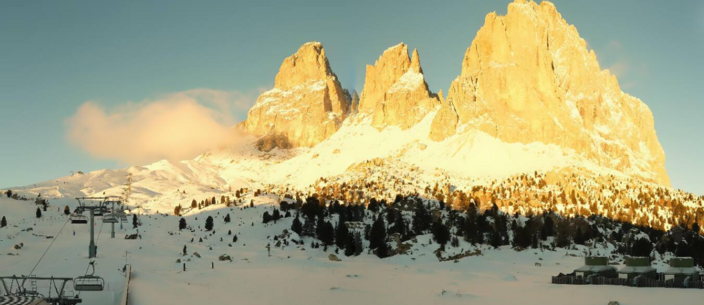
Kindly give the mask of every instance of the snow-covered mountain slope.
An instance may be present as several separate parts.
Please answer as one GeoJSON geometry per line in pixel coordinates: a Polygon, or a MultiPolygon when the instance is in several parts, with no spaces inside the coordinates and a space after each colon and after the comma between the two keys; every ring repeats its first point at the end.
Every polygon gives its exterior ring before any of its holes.
{"type": "MultiPolygon", "coordinates": [[[[687,304],[696,304],[701,292],[678,289],[641,289],[613,286],[577,286],[549,284],[551,275],[570,272],[582,264],[585,253],[611,256],[614,261],[622,261],[622,256],[612,255],[613,247],[599,245],[595,247],[576,246],[572,249],[513,251],[508,245],[495,250],[487,245],[474,246],[461,239],[456,247],[448,245],[447,254],[469,251],[480,255],[467,256],[457,261],[439,262],[436,256],[437,243],[432,242],[430,234],[421,235],[408,242],[412,245],[407,255],[398,255],[381,260],[365,251],[359,256],[347,257],[330,249],[309,247],[315,239],[290,233],[286,238],[288,245],[276,246],[274,235],[287,236],[284,232],[291,227],[293,216],[265,224],[260,223],[263,212],[278,207],[278,197],[271,195],[254,196],[251,192],[241,195],[244,202],[252,202],[253,208],[231,207],[213,205],[185,216],[189,228],[178,231],[178,217],[153,214],[139,216],[140,226],[136,231],[129,223],[116,229],[116,239],[110,239],[109,227],[98,220],[96,226],[98,253],[95,274],[105,279],[107,289],[102,292],[82,292],[83,304],[107,305],[116,304],[124,286],[124,276],[118,271],[127,263],[131,264],[133,272],[130,287],[130,304],[180,304],[236,302],[250,304],[467,304],[514,304],[518,303],[553,304],[604,304],[616,300],[624,304],[662,304],[674,299],[687,304]],[[204,231],[205,218],[214,217],[214,231],[204,231]],[[141,239],[127,240],[122,237],[139,232],[141,239]],[[222,221],[227,213],[232,218],[230,224],[222,221]],[[341,261],[330,261],[330,254],[337,256],[341,261]],[[225,254],[232,260],[219,260],[225,254]],[[269,257],[266,245],[272,245],[269,257]]],[[[54,200],[49,210],[38,220],[34,215],[35,206],[32,202],[0,198],[1,215],[7,218],[8,226],[0,229],[0,268],[2,274],[26,274],[36,266],[34,275],[72,277],[83,275],[88,265],[87,252],[89,229],[87,225],[66,224],[68,219],[59,208],[65,205],[75,208],[75,201],[67,199],[54,200]],[[21,243],[22,249],[13,248],[21,243]]],[[[658,256],[654,266],[662,271],[667,267],[663,262],[665,258],[658,256]]],[[[47,287],[39,286],[38,291],[46,294],[47,287]]],[[[68,294],[77,294],[69,284],[68,294]]]]}
{"type": "Polygon", "coordinates": [[[483,203],[501,201],[501,209],[556,209],[567,214],[581,214],[581,205],[596,203],[601,211],[616,219],[621,213],[632,213],[630,221],[654,221],[663,228],[672,226],[666,216],[678,213],[697,213],[702,206],[702,198],[669,188],[662,155],[648,108],[621,92],[616,81],[600,69],[574,28],[568,25],[548,1],[539,4],[517,1],[509,6],[509,13],[502,17],[492,13],[465,56],[461,76],[453,83],[447,101],[429,91],[423,77],[414,77],[418,86],[411,86],[400,95],[394,86],[407,83],[403,76],[409,72],[422,73],[418,53],[408,56],[408,48],[403,44],[390,48],[368,72],[369,80],[357,109],[351,109],[348,99],[332,70],[320,43],[307,43],[282,63],[274,89],[262,95],[240,127],[253,133],[235,146],[204,153],[193,160],[167,161],[115,170],[100,170],[9,189],[25,197],[66,198],[85,196],[115,195],[129,197],[130,204],[151,211],[172,211],[177,205],[188,206],[194,198],[220,196],[241,189],[265,189],[288,195],[323,193],[329,199],[355,204],[367,204],[371,198],[392,199],[397,195],[420,194],[426,198],[443,200],[454,205],[459,194],[484,195],[483,203]],[[539,63],[510,52],[505,48],[523,41],[536,45],[539,63]],[[519,179],[547,180],[548,188],[515,181],[519,179]],[[530,33],[545,28],[547,36],[519,35],[524,24],[530,33]],[[576,190],[581,192],[579,202],[562,200],[576,190]],[[617,131],[618,118],[624,118],[627,131],[617,131]],[[578,95],[592,89],[601,95],[578,95]],[[345,194],[327,191],[337,187],[343,189],[345,194]],[[576,64],[566,68],[564,58],[576,64]],[[409,105],[423,109],[400,109],[409,105]],[[534,75],[545,83],[531,81],[534,75]],[[549,65],[547,59],[555,60],[555,67],[549,65]],[[378,116],[377,109],[384,110],[383,117],[378,116]],[[667,210],[655,213],[655,206],[667,210]],[[433,99],[429,104],[418,99],[433,99]]]}

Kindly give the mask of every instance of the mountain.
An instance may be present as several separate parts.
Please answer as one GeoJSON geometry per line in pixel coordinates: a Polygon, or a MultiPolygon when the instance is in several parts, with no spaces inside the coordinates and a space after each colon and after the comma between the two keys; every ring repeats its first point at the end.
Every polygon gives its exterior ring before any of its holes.
{"type": "Polygon", "coordinates": [[[327,138],[337,130],[349,112],[349,101],[336,76],[331,69],[322,44],[318,42],[310,42],[301,46],[296,53],[284,60],[275,79],[275,87],[259,96],[254,106],[249,110],[247,118],[243,125],[245,130],[257,136],[263,136],[257,145],[263,150],[267,151],[277,147],[285,148],[313,146],[327,138]]]}
{"type": "Polygon", "coordinates": [[[372,125],[382,130],[385,126],[397,126],[405,130],[419,122],[439,104],[437,97],[429,91],[420,63],[418,51],[414,49],[411,57],[408,56],[408,49],[406,45],[401,43],[384,51],[380,58],[376,61],[375,65],[368,65],[359,107],[359,113],[373,117],[372,125]]]}
{"type": "MultiPolygon", "coordinates": [[[[260,150],[269,151],[273,148],[312,147],[328,140],[328,146],[341,141],[329,139],[347,123],[356,135],[339,136],[357,146],[389,152],[385,156],[404,156],[415,165],[428,169],[437,168],[453,171],[460,175],[504,176],[512,174],[569,167],[584,167],[595,171],[617,173],[670,187],[670,181],[665,168],[665,155],[656,135],[652,113],[642,101],[623,92],[615,76],[600,67],[594,52],[588,49],[575,27],[565,21],[552,3],[544,1],[539,4],[519,0],[508,5],[508,12],[504,17],[491,12],[465,54],[460,75],[450,85],[446,101],[442,101],[442,94],[433,94],[425,81],[418,51],[409,54],[408,46],[402,43],[385,50],[374,65],[367,65],[364,87],[358,104],[340,86],[319,43],[305,44],[282,64],[274,89],[261,95],[249,114],[244,127],[255,135],[262,136],[257,144],[260,150]],[[406,131],[403,137],[408,141],[392,141],[398,146],[388,147],[390,143],[369,143],[385,137],[369,132],[359,138],[365,126],[370,126],[383,133],[387,129],[406,131]],[[432,148],[428,151],[408,149],[412,143],[432,148]],[[477,170],[492,162],[494,169],[477,170]]],[[[334,154],[328,162],[353,165],[334,154]]],[[[360,153],[369,157],[385,157],[379,154],[360,153]]]]}
{"type": "Polygon", "coordinates": [[[446,102],[434,119],[430,136],[433,140],[440,141],[469,130],[477,130],[508,143],[527,143],[537,142],[556,145],[566,150],[570,150],[601,166],[669,186],[670,181],[665,168],[665,155],[656,135],[652,113],[642,101],[621,91],[617,79],[607,70],[601,70],[594,52],[587,49],[586,43],[579,35],[576,28],[565,21],[552,3],[544,1],[539,4],[519,0],[509,5],[507,15],[487,14],[485,23],[466,52],[462,65],[462,72],[451,84],[446,102]]]}
{"type": "Polygon", "coordinates": [[[332,70],[321,42],[304,43],[294,54],[283,61],[275,80],[275,87],[261,95],[239,127],[249,133],[235,146],[206,152],[195,159],[177,162],[161,161],[146,166],[91,172],[84,176],[64,177],[12,190],[29,197],[40,194],[56,198],[98,194],[121,195],[127,175],[132,174],[133,199],[161,210],[189,204],[189,198],[202,194],[213,196],[241,188],[260,188],[282,196],[318,195],[348,203],[367,203],[372,199],[393,201],[397,195],[416,195],[462,208],[470,198],[484,208],[495,204],[506,211],[551,210],[574,216],[593,204],[600,214],[621,220],[626,214],[631,220],[671,228],[671,211],[678,210],[677,215],[690,215],[703,206],[704,198],[672,189],[664,165],[665,155],[657,139],[652,114],[643,102],[621,91],[615,76],[600,68],[593,51],[589,51],[575,28],[566,22],[551,3],[512,2],[505,17],[491,12],[466,52],[461,73],[450,85],[447,97],[432,92],[425,81],[419,53],[402,43],[386,49],[374,64],[368,66],[361,97],[353,90],[345,91],[332,70]],[[669,211],[651,215],[653,205],[669,211]]]}

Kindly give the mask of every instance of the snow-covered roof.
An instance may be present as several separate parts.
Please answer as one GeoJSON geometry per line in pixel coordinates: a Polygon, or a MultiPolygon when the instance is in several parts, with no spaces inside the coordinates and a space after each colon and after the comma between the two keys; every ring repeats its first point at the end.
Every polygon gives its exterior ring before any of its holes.
{"type": "Polygon", "coordinates": [[[683,268],[673,267],[669,267],[664,273],[664,274],[669,275],[675,275],[682,274],[687,275],[696,274],[699,272],[697,268],[691,267],[683,268]]]}
{"type": "Polygon", "coordinates": [[[599,272],[609,270],[615,270],[617,269],[613,266],[607,265],[584,265],[575,270],[575,272],[599,272]]]}
{"type": "Polygon", "coordinates": [[[656,272],[656,269],[652,267],[648,266],[626,266],[617,271],[621,274],[639,273],[639,274],[651,272],[656,272]]]}

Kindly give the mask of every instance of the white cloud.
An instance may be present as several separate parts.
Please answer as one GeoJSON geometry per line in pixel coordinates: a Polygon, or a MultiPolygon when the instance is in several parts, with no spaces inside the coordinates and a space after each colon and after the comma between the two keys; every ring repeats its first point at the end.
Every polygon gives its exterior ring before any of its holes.
{"type": "Polygon", "coordinates": [[[164,95],[156,99],[148,99],[138,103],[129,102],[111,109],[107,109],[92,101],[84,102],[73,116],[67,120],[67,137],[71,142],[87,152],[94,158],[115,160],[134,165],[147,163],[163,159],[176,160],[190,159],[210,149],[234,144],[239,137],[233,127],[236,122],[236,115],[244,113],[254,102],[255,94],[245,94],[238,92],[230,92],[208,89],[196,89],[164,95]]]}

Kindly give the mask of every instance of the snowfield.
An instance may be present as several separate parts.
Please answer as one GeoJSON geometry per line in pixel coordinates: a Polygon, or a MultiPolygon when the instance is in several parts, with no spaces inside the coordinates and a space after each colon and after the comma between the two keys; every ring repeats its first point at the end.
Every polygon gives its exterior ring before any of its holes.
{"type": "MultiPolygon", "coordinates": [[[[283,218],[276,223],[261,224],[263,211],[278,207],[278,198],[272,194],[253,198],[255,208],[212,206],[184,216],[192,230],[178,231],[178,217],[149,214],[140,216],[139,240],[125,240],[124,235],[136,233],[129,223],[117,230],[115,239],[110,238],[108,225],[97,222],[98,250],[96,274],[105,278],[107,289],[102,292],[82,292],[83,304],[116,304],[123,289],[124,277],[119,270],[126,262],[132,265],[132,280],[130,288],[130,304],[204,304],[227,303],[250,304],[542,304],[605,304],[615,300],[623,304],[666,304],[672,300],[685,304],[697,304],[701,298],[701,290],[557,285],[549,284],[551,276],[569,272],[582,264],[582,250],[559,249],[555,252],[535,250],[517,252],[507,247],[495,250],[487,246],[480,247],[481,255],[465,257],[457,261],[439,262],[433,253],[439,245],[429,242],[430,235],[419,236],[409,255],[397,255],[383,260],[365,252],[356,257],[345,257],[342,251],[337,255],[342,261],[335,262],[328,259],[334,247],[327,250],[310,248],[311,239],[305,237],[303,245],[290,244],[286,247],[271,247],[271,258],[267,254],[266,244],[273,244],[273,237],[290,228],[292,218],[283,218]],[[214,216],[214,233],[201,230],[207,216],[214,216]],[[222,254],[231,256],[232,261],[218,261],[222,254]],[[230,223],[223,222],[224,215],[229,213],[232,219],[230,223]],[[184,244],[189,255],[181,256],[184,244]],[[187,270],[183,272],[183,265],[176,260],[185,261],[187,270]],[[238,236],[237,242],[231,242],[234,235],[238,236]]],[[[8,227],[0,229],[0,270],[3,275],[28,274],[53,240],[40,235],[53,236],[56,240],[33,273],[39,276],[57,276],[74,277],[85,273],[87,267],[88,225],[67,224],[67,217],[56,209],[64,205],[75,206],[74,200],[64,199],[51,200],[52,205],[39,220],[34,215],[36,207],[33,202],[0,198],[0,214],[8,219],[8,227]],[[23,249],[15,250],[13,245],[24,243],[23,249]]],[[[471,244],[461,241],[460,248],[471,249],[471,244]]],[[[659,264],[661,272],[666,266],[659,264]]]]}
{"type": "MultiPolygon", "coordinates": [[[[433,114],[406,131],[391,126],[381,131],[370,126],[368,117],[348,120],[334,135],[314,147],[260,152],[252,145],[257,139],[247,138],[246,144],[204,153],[193,160],[156,162],[145,166],[80,173],[10,190],[26,198],[45,197],[52,204],[40,219],[35,218],[35,202],[0,198],[0,216],[7,216],[8,226],[0,229],[0,275],[28,275],[48,247],[48,251],[32,273],[38,276],[75,277],[86,273],[89,226],[69,224],[62,207],[76,208],[75,196],[128,196],[131,212],[140,215],[139,240],[124,240],[125,235],[137,233],[128,222],[118,229],[114,240],[110,238],[109,227],[97,221],[98,253],[96,274],[106,279],[106,292],[81,292],[85,304],[117,304],[124,285],[123,265],[132,264],[131,304],[190,304],[205,303],[286,304],[605,304],[615,300],[623,304],[663,304],[675,299],[684,304],[695,304],[701,297],[701,290],[551,285],[551,276],[569,272],[582,265],[585,247],[544,252],[537,250],[516,251],[505,246],[497,250],[485,245],[477,249],[461,239],[459,247],[447,249],[446,256],[478,250],[482,254],[440,263],[434,252],[439,248],[429,235],[417,236],[409,253],[381,259],[367,252],[355,257],[346,257],[342,251],[335,253],[334,247],[313,249],[310,238],[278,248],[272,238],[291,228],[292,218],[283,218],[275,224],[262,224],[262,213],[276,209],[283,195],[306,197],[314,193],[346,203],[367,204],[370,198],[393,200],[395,195],[418,195],[430,201],[444,200],[457,209],[467,202],[460,198],[479,199],[484,208],[496,201],[505,213],[539,213],[549,208],[565,216],[585,215],[584,210],[614,217],[633,214],[632,222],[640,221],[671,229],[676,209],[687,216],[704,207],[704,198],[627,177],[622,173],[600,167],[553,145],[504,143],[482,132],[463,132],[437,143],[426,139],[433,114]],[[235,191],[247,188],[242,203],[254,202],[255,208],[229,207],[219,204],[201,209],[190,209],[192,199],[234,197],[235,191]],[[191,229],[178,231],[178,219],[172,214],[178,204],[185,208],[182,213],[191,229]],[[203,228],[208,215],[214,217],[215,231],[206,233],[203,228]],[[255,189],[261,189],[270,195],[254,196],[255,189]],[[342,261],[330,261],[329,254],[336,254],[342,261]],[[220,255],[229,255],[233,260],[219,261],[220,255]],[[231,224],[223,221],[227,213],[232,219],[231,224]],[[270,258],[265,246],[272,245],[270,258]],[[186,244],[188,255],[180,254],[186,244]]],[[[665,258],[660,258],[655,265],[663,271],[665,258]]],[[[610,249],[591,249],[610,256],[610,249]]],[[[300,239],[294,232],[290,240],[300,239]]]]}

